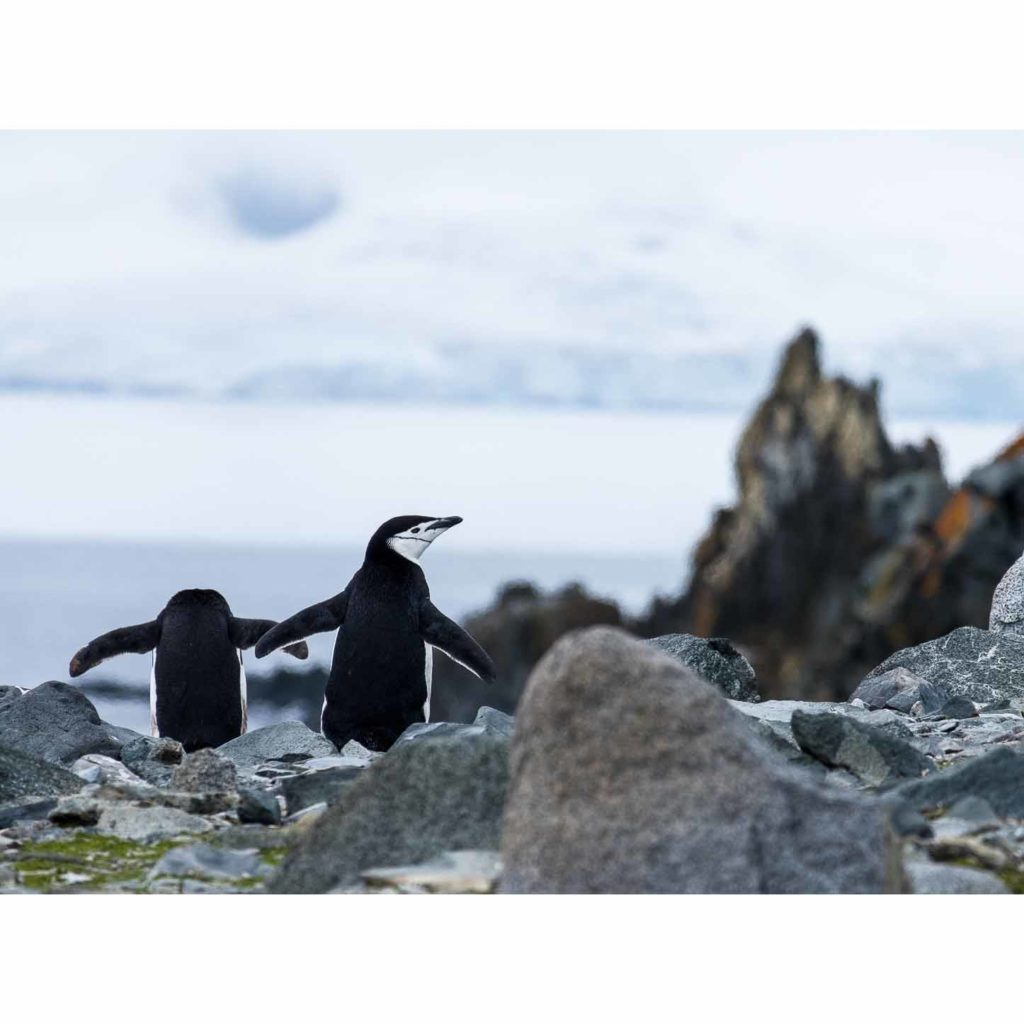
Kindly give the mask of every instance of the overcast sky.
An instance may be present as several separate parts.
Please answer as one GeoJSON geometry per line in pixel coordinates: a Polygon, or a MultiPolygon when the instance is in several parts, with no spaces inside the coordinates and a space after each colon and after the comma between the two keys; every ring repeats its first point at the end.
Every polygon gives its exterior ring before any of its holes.
{"type": "Polygon", "coordinates": [[[1006,418],[1024,321],[1018,276],[1024,254],[1024,137],[1018,134],[554,133],[139,133],[0,133],[0,384],[267,395],[399,392],[458,385],[487,399],[524,373],[529,394],[584,401],[591,397],[576,357],[592,362],[604,353],[644,356],[635,364],[601,364],[600,398],[701,405],[701,391],[719,404],[747,407],[780,343],[805,321],[821,329],[829,363],[856,376],[883,372],[894,413],[986,415],[986,374],[999,381],[998,415],[1006,418]],[[658,362],[684,353],[691,362],[658,362]]]}

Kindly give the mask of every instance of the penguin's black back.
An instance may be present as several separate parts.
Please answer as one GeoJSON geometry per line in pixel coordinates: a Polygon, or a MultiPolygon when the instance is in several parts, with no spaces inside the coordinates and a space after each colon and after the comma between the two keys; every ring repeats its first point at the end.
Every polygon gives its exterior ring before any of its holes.
{"type": "Polygon", "coordinates": [[[243,720],[240,655],[229,635],[231,612],[225,599],[214,590],[186,590],[175,595],[161,614],[160,640],[155,650],[156,718],[159,735],[177,738],[187,751],[217,746],[242,734],[243,720]]]}
{"type": "Polygon", "coordinates": [[[322,727],[325,735],[340,747],[351,738],[373,750],[387,749],[411,723],[425,721],[424,707],[427,697],[425,674],[426,648],[419,629],[420,608],[429,598],[429,590],[421,567],[397,556],[383,559],[367,559],[351,581],[346,616],[339,629],[328,683],[322,727]]]}

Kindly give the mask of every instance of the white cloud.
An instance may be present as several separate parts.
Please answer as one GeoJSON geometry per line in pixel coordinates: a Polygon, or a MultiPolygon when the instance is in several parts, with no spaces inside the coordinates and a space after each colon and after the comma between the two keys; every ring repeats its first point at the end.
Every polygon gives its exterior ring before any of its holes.
{"type": "MultiPolygon", "coordinates": [[[[652,372],[602,378],[597,391],[611,400],[659,401],[702,391],[729,398],[729,368],[741,360],[734,405],[744,406],[777,345],[799,324],[810,321],[823,329],[830,363],[863,374],[882,372],[905,412],[918,412],[915,395],[938,401],[961,367],[992,368],[993,387],[1005,389],[1024,325],[1016,280],[1024,252],[1024,212],[1017,201],[1024,146],[1020,135],[697,133],[68,133],[7,133],[0,143],[0,380],[93,384],[118,390],[190,389],[207,395],[243,390],[259,379],[262,394],[317,392],[332,374],[428,389],[456,379],[457,390],[507,395],[514,376],[538,399],[590,393],[603,365],[640,352],[652,372]],[[685,352],[704,356],[695,378],[673,380],[685,352]]],[[[983,375],[965,411],[985,413],[983,375]]]]}

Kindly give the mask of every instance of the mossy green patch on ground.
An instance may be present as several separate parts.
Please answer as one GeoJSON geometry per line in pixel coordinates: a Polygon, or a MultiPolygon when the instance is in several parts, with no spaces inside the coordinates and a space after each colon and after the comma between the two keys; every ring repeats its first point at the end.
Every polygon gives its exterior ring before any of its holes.
{"type": "Polygon", "coordinates": [[[1024,870],[1010,868],[997,872],[997,876],[1007,887],[1012,894],[1024,894],[1024,870]]]}
{"type": "MultiPolygon", "coordinates": [[[[153,867],[169,849],[198,841],[195,836],[187,835],[148,844],[77,829],[62,838],[27,842],[19,849],[15,858],[8,862],[14,870],[18,885],[40,893],[130,892],[167,892],[177,879],[172,876],[150,877],[153,867]]],[[[265,883],[264,877],[206,878],[196,876],[198,880],[231,890],[260,891],[265,883]]],[[[269,868],[276,868],[288,851],[282,846],[259,851],[260,860],[269,868]]]]}
{"type": "Polygon", "coordinates": [[[21,884],[28,888],[42,892],[92,892],[112,889],[145,889],[148,871],[165,852],[183,841],[178,839],[146,844],[91,832],[77,831],[64,838],[25,843],[12,863],[21,884]]]}
{"type": "Polygon", "coordinates": [[[270,867],[275,868],[280,865],[289,851],[287,847],[278,847],[280,848],[267,849],[260,851],[260,858],[264,864],[270,867]]]}

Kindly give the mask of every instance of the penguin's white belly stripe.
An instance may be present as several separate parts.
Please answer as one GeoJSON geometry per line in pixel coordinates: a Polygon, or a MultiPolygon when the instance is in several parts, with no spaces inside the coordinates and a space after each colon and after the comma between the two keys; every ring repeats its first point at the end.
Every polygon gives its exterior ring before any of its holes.
{"type": "Polygon", "coordinates": [[[430,645],[425,643],[425,673],[426,699],[423,708],[425,721],[430,721],[430,709],[432,682],[433,649],[430,645]]]}
{"type": "Polygon", "coordinates": [[[241,709],[241,734],[247,733],[247,685],[242,653],[241,649],[238,650],[239,666],[239,678],[241,709]]]}
{"type": "Polygon", "coordinates": [[[326,712],[327,706],[327,699],[325,694],[325,696],[322,707],[320,719],[320,730],[321,734],[324,734],[324,716],[326,712]]]}
{"type": "Polygon", "coordinates": [[[159,736],[157,720],[157,704],[156,681],[156,650],[154,649],[152,657],[152,661],[150,685],[150,713],[151,735],[155,737],[159,736]]]}

